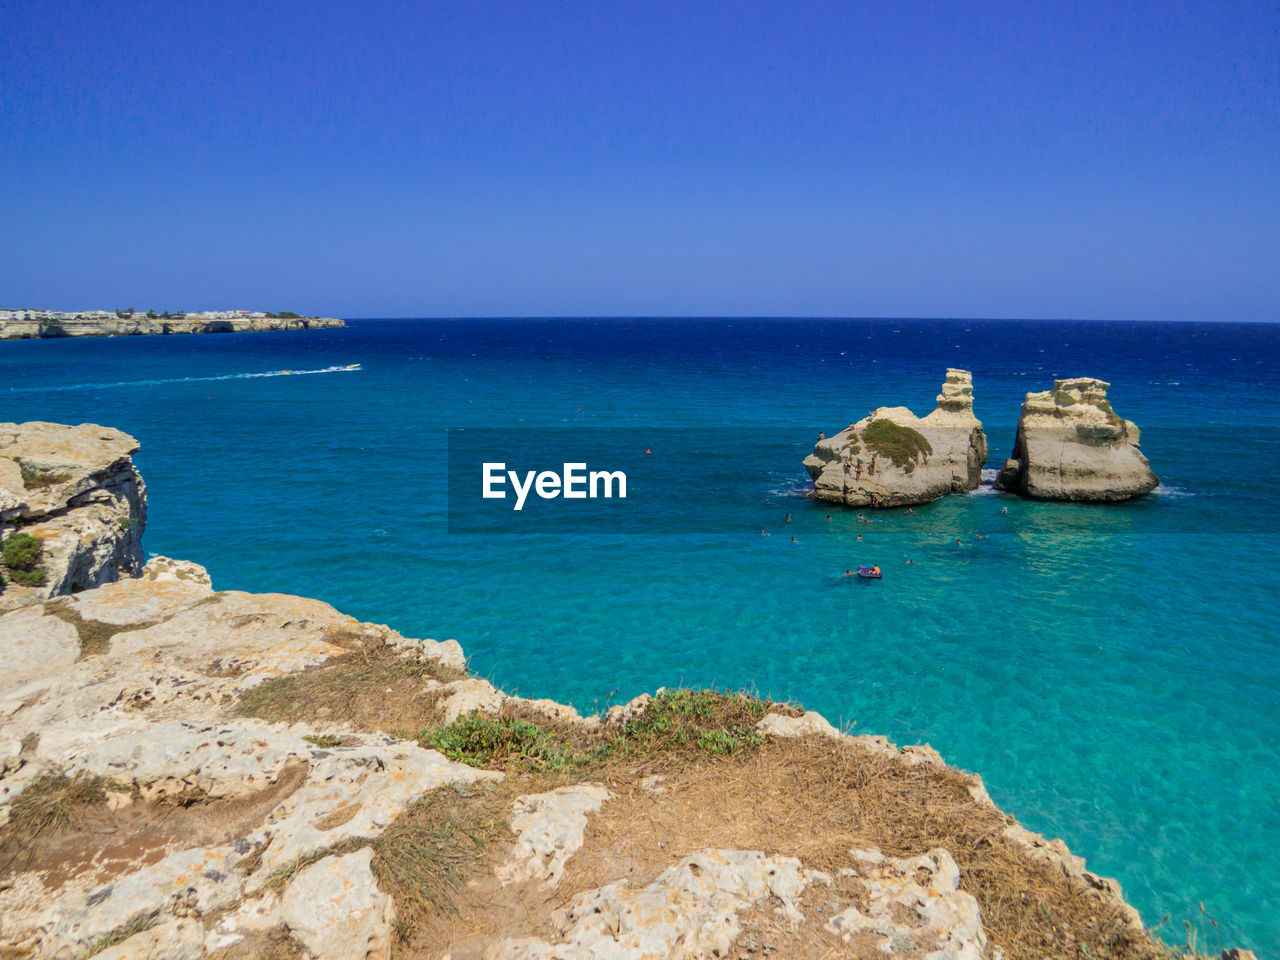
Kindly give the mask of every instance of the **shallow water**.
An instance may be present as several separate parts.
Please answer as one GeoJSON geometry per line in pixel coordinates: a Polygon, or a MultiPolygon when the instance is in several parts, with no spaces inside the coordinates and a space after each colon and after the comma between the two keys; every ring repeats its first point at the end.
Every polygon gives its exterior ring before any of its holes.
{"type": "Polygon", "coordinates": [[[994,799],[1033,829],[1063,837],[1097,872],[1117,876],[1147,922],[1200,923],[1199,901],[1220,926],[1208,938],[1280,955],[1280,659],[1276,638],[1279,509],[1266,488],[1280,443],[1280,326],[971,321],[356,321],[336,331],[0,343],[0,419],[107,423],[136,435],[151,499],[146,549],[207,564],[218,587],[306,594],[414,636],[457,637],[477,671],[507,688],[598,709],[663,684],[750,686],[903,743],[929,741],[953,764],[981,772],[994,799]],[[1108,378],[1115,409],[1143,427],[1143,447],[1164,483],[1146,502],[1116,508],[1033,504],[987,491],[859,525],[851,513],[805,501],[802,460],[820,429],[830,433],[879,404],[931,410],[946,366],[970,369],[995,468],[1009,451],[1022,394],[1066,375],[1108,378]],[[451,515],[445,463],[463,448],[515,463],[548,443],[604,465],[634,463],[644,480],[638,496],[548,532],[526,532],[570,505],[555,500],[492,534],[466,532],[457,484],[451,515]],[[843,569],[874,561],[887,571],[878,584],[842,579],[843,569]]]}

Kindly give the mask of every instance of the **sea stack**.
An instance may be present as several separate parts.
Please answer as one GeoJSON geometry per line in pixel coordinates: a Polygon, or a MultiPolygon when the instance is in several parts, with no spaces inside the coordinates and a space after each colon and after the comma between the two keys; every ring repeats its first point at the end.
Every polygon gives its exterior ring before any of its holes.
{"type": "Polygon", "coordinates": [[[972,375],[967,371],[948,368],[936,409],[922,419],[903,406],[882,408],[829,438],[820,439],[804,464],[814,484],[815,499],[858,507],[889,508],[925,503],[954,492],[966,492],[978,488],[987,454],[987,441],[980,422],[973,414],[972,375]]]}
{"type": "Polygon", "coordinates": [[[130,457],[140,448],[136,439],[118,430],[91,424],[72,426],[42,422],[0,423],[0,595],[0,611],[139,575],[144,561],[141,543],[146,511],[145,486],[130,457]]]}
{"type": "Polygon", "coordinates": [[[1139,447],[1140,432],[1136,424],[1116,415],[1107,398],[1109,382],[1083,377],[1055,381],[1053,390],[1027,394],[1019,420],[1013,453],[998,474],[995,487],[1034,499],[1089,502],[1121,502],[1147,493],[1160,483],[1139,447]]]}

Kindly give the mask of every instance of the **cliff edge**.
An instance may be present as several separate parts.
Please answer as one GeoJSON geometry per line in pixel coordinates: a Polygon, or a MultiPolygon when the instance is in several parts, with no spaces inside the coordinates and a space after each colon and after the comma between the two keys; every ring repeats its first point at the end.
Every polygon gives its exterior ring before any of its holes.
{"type": "Polygon", "coordinates": [[[140,446],[134,438],[116,429],[90,424],[71,426],[44,422],[0,423],[0,611],[140,574],[144,560],[141,545],[146,515],[145,486],[131,459],[140,446]]]}
{"type": "Polygon", "coordinates": [[[1013,453],[997,475],[996,488],[1036,499],[1091,502],[1120,502],[1144,495],[1160,483],[1139,447],[1140,433],[1136,424],[1115,414],[1108,399],[1109,382],[1083,377],[1055,381],[1053,390],[1027,394],[1020,415],[1013,453]]]}
{"type": "Polygon", "coordinates": [[[920,419],[905,407],[884,407],[829,438],[821,437],[803,463],[814,485],[814,499],[851,506],[896,507],[925,503],[954,492],[968,492],[980,486],[982,467],[987,457],[987,441],[980,422],[973,414],[972,375],[967,371],[948,368],[935,411],[920,419]]]}

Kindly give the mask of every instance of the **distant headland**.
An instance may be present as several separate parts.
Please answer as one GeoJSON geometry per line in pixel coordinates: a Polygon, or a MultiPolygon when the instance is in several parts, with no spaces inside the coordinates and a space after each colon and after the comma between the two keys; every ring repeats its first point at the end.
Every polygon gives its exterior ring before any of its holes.
{"type": "Polygon", "coordinates": [[[287,311],[276,313],[244,310],[156,313],[152,310],[142,313],[131,310],[93,310],[68,312],[34,309],[0,310],[0,340],[74,337],[254,332],[258,331],[320,329],[346,326],[342,319],[305,316],[287,311]]]}

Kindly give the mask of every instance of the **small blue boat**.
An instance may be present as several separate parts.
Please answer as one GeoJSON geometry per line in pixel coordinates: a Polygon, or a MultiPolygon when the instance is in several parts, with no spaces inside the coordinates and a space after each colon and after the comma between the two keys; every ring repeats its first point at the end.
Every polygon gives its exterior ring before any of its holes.
{"type": "Polygon", "coordinates": [[[857,570],[857,575],[862,578],[867,579],[881,579],[882,573],[878,566],[859,566],[857,570]]]}

